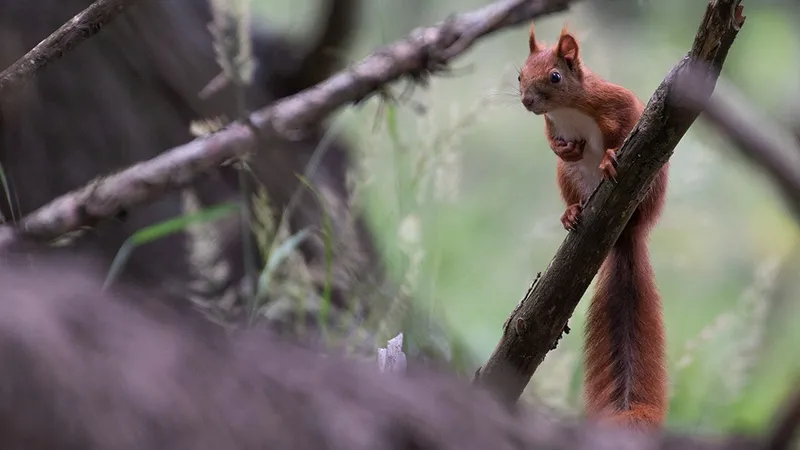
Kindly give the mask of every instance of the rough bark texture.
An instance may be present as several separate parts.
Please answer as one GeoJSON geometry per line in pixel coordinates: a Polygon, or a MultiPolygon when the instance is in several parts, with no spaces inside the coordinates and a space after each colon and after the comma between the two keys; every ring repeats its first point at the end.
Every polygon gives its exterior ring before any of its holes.
{"type": "Polygon", "coordinates": [[[0,98],[5,99],[16,92],[33,78],[38,72],[87,39],[93,36],[114,19],[127,7],[138,0],[97,0],[89,7],[72,18],[12,65],[0,73],[0,98]]]}
{"type": "Polygon", "coordinates": [[[640,120],[617,154],[619,161],[617,183],[602,182],[589,200],[583,211],[581,223],[577,231],[569,233],[545,272],[513,312],[506,323],[502,337],[489,359],[477,373],[475,381],[492,389],[506,401],[515,403],[533,374],[560,337],[575,308],[634,211],[643,198],[654,178],[672,154],[676,145],[700,113],[695,103],[688,103],[673,92],[675,84],[682,77],[691,61],[706,62],[711,69],[706,75],[702,88],[705,96],[711,94],[728,51],[744,20],[739,0],[712,0],[709,4],[690,51],[671,71],[652,96],[640,120]]]}

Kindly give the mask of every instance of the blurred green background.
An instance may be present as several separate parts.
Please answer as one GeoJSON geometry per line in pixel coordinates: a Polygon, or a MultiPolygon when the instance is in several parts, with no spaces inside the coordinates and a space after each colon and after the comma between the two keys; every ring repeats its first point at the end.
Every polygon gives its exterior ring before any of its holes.
{"type": "MultiPolygon", "coordinates": [[[[525,112],[517,99],[516,72],[527,55],[527,26],[491,35],[453,65],[453,73],[435,78],[428,88],[415,88],[410,100],[387,110],[374,98],[363,107],[346,109],[335,121],[359,149],[363,172],[357,184],[374,230],[391,261],[411,261],[402,274],[423,306],[446,322],[454,336],[462,337],[479,362],[487,357],[500,337],[502,324],[537,273],[545,268],[566,234],[559,221],[563,208],[555,182],[555,158],[543,136],[543,119],[525,112]]],[[[798,228],[772,185],[760,170],[748,165],[733,148],[700,119],[674,151],[666,213],[652,235],[651,254],[665,306],[672,391],[669,427],[698,430],[756,430],[769,425],[773,410],[799,377],[800,257],[798,253],[798,228]]],[[[578,3],[569,11],[537,21],[537,36],[552,44],[565,20],[580,39],[584,62],[600,75],[629,88],[646,101],[673,65],[688,51],[707,2],[696,0],[600,0],[578,3]]],[[[769,111],[770,120],[800,123],[800,8],[793,2],[744,0],[747,21],[730,52],[719,88],[733,87],[749,98],[750,110],[769,111]]],[[[364,0],[367,7],[350,60],[357,61],[379,46],[402,37],[417,26],[434,24],[454,12],[466,11],[488,3],[475,0],[364,0]]],[[[582,327],[591,288],[570,322],[572,329],[535,375],[526,394],[567,412],[580,412],[582,327]]],[[[255,0],[260,16],[300,37],[312,28],[317,0],[255,0]]],[[[399,94],[403,83],[392,87],[399,94]]]]}

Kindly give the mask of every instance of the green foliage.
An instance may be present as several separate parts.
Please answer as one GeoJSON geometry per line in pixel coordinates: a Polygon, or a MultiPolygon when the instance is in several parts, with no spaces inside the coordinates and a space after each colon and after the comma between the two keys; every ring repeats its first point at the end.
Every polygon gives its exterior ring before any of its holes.
{"type": "MultiPolygon", "coordinates": [[[[269,254],[267,262],[259,277],[258,293],[257,297],[262,298],[269,292],[270,284],[273,278],[274,273],[278,268],[298,247],[310,234],[310,229],[302,229],[285,240],[273,251],[269,254]]],[[[257,308],[261,304],[255,304],[257,308]]],[[[255,314],[255,307],[253,312],[255,314]]]]}
{"type": "Polygon", "coordinates": [[[117,253],[111,265],[103,287],[109,286],[117,278],[130,254],[136,247],[185,230],[193,224],[198,224],[220,219],[237,210],[238,206],[234,203],[223,203],[194,213],[182,215],[141,229],[128,238],[117,253]]]}
{"type": "MultiPolygon", "coordinates": [[[[11,198],[11,193],[7,177],[4,169],[1,163],[0,166],[0,184],[2,187],[11,215],[10,219],[15,221],[14,212],[15,206],[11,198]]],[[[0,224],[4,223],[9,220],[9,218],[5,218],[1,213],[0,216],[0,224]]]]}

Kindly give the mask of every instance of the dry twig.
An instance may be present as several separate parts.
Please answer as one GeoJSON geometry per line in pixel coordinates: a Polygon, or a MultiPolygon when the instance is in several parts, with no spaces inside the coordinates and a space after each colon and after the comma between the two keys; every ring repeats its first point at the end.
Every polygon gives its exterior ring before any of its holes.
{"type": "Polygon", "coordinates": [[[652,96],[640,120],[620,150],[617,183],[602,183],[590,198],[584,210],[580,229],[568,235],[539,281],[508,320],[501,339],[487,362],[481,369],[476,381],[491,388],[507,402],[515,403],[536,369],[557,340],[600,266],[646,192],[655,176],[672,154],[676,145],[700,113],[696,105],[682,102],[674,92],[674,85],[692,61],[706,62],[713,70],[706,74],[702,88],[705,96],[710,96],[730,47],[744,21],[740,0],[711,0],[696,36],[690,53],[675,66],[652,96]]]}
{"type": "Polygon", "coordinates": [[[120,13],[138,0],[98,0],[83,11],[76,15],[0,74],[0,98],[4,101],[18,92],[27,83],[35,77],[37,73],[85,40],[99,32],[106,25],[116,18],[120,13]]]}

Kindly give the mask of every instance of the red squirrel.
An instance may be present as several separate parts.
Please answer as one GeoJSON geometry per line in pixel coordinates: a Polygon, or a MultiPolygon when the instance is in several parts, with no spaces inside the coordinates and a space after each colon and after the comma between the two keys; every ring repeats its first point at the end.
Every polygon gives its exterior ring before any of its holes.
{"type": "MultiPolygon", "coordinates": [[[[661,427],[668,409],[668,378],[665,348],[665,333],[660,296],[649,257],[647,239],[665,204],[668,170],[666,164],[656,177],[646,195],[630,219],[599,271],[596,291],[590,303],[585,334],[585,367],[584,396],[586,412],[588,416],[630,427],[661,427]]],[[[554,153],[558,156],[556,176],[561,195],[567,206],[560,222],[571,232],[579,225],[583,205],[602,180],[617,180],[616,153],[642,114],[645,105],[630,90],[602,79],[582,64],[577,39],[564,27],[555,46],[549,48],[536,40],[532,25],[529,37],[529,55],[519,75],[521,101],[527,110],[545,118],[545,134],[554,153]]]]}

